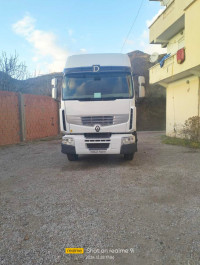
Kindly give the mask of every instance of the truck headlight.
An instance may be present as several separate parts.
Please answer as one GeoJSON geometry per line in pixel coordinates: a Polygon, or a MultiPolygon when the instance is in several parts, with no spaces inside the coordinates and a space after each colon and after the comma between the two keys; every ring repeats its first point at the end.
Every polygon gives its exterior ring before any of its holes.
{"type": "Polygon", "coordinates": [[[122,139],[121,143],[122,145],[131,144],[135,143],[135,136],[132,135],[127,137],[122,137],[122,139]]]}
{"type": "Polygon", "coordinates": [[[75,142],[73,138],[71,137],[63,136],[62,139],[62,144],[69,145],[70,145],[74,146],[75,144],[75,142]]]}

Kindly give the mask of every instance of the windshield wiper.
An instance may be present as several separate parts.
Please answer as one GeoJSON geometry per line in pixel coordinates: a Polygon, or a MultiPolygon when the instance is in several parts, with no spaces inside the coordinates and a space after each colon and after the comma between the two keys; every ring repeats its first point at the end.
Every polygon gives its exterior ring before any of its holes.
{"type": "Polygon", "coordinates": [[[128,99],[131,97],[116,97],[118,98],[112,97],[114,98],[110,97],[108,98],[75,98],[63,99],[64,101],[67,100],[71,100],[86,101],[112,101],[120,99],[128,99]]]}
{"type": "Polygon", "coordinates": [[[82,99],[77,99],[80,101],[112,101],[118,99],[116,98],[86,98],[82,99]]]}

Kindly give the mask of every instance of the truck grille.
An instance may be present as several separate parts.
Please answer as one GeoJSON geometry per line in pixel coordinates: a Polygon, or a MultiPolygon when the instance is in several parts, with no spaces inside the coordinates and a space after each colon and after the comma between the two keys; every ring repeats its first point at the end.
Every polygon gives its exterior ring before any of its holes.
{"type": "Polygon", "coordinates": [[[111,137],[111,133],[85,133],[84,135],[86,139],[92,139],[96,138],[97,139],[101,139],[110,138],[111,137]]]}
{"type": "Polygon", "coordinates": [[[84,117],[81,117],[82,123],[83,125],[88,126],[93,126],[97,124],[102,126],[106,126],[114,124],[113,123],[113,116],[88,116],[84,117]]]}
{"type": "Polygon", "coordinates": [[[87,148],[90,150],[107,150],[110,144],[108,143],[87,143],[87,148]]]}
{"type": "Polygon", "coordinates": [[[98,125],[103,126],[115,125],[125,123],[127,123],[129,119],[129,114],[115,114],[117,115],[101,116],[81,116],[71,115],[67,115],[67,122],[71,124],[77,125],[81,125],[88,126],[92,127],[98,124],[98,125]]]}
{"type": "Polygon", "coordinates": [[[111,140],[110,137],[111,137],[111,133],[86,133],[84,134],[85,138],[85,143],[88,149],[91,150],[107,150],[109,148],[111,140]]]}

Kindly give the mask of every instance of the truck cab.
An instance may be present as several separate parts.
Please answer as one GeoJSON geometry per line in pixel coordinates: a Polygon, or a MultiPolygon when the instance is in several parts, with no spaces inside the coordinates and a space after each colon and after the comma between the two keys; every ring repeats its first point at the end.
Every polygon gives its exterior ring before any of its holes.
{"type": "Polygon", "coordinates": [[[93,155],[104,154],[122,154],[126,160],[132,160],[137,149],[136,115],[135,98],[130,60],[127,54],[85,54],[81,55],[75,55],[68,57],[64,71],[60,113],[60,121],[61,131],[64,135],[62,138],[61,149],[62,153],[67,154],[69,161],[77,160],[79,155],[89,154],[93,155]]]}

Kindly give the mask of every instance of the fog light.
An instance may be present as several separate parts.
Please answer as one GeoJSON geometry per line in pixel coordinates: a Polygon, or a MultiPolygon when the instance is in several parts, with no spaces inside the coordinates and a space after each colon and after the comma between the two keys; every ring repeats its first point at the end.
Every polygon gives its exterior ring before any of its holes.
{"type": "Polygon", "coordinates": [[[122,137],[122,142],[121,143],[122,145],[131,144],[135,143],[135,136],[132,135],[128,137],[122,137]]]}
{"type": "Polygon", "coordinates": [[[62,139],[62,144],[69,145],[70,145],[74,146],[75,144],[75,142],[73,138],[71,137],[63,136],[62,139]]]}

